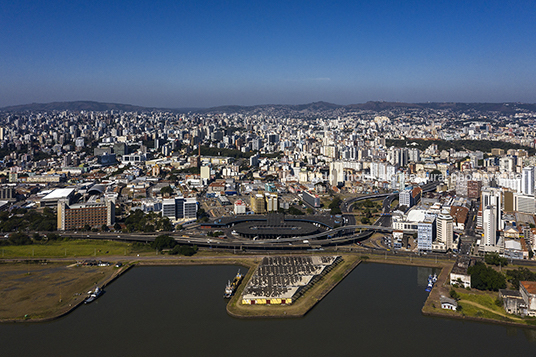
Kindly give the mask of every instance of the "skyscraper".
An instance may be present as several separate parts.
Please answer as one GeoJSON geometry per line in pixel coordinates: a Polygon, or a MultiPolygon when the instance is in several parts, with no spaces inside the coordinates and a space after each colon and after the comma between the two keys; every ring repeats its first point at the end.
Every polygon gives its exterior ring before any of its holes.
{"type": "Polygon", "coordinates": [[[523,168],[522,174],[521,189],[522,193],[526,195],[534,195],[534,167],[530,166],[531,167],[527,167],[523,168]]]}
{"type": "Polygon", "coordinates": [[[493,206],[485,206],[483,213],[483,221],[484,239],[483,243],[484,247],[495,247],[496,243],[496,230],[497,232],[496,220],[494,211],[495,211],[493,206]]]}
{"type": "Polygon", "coordinates": [[[436,221],[437,227],[437,240],[445,245],[445,250],[453,249],[453,219],[450,213],[449,209],[444,208],[438,216],[436,221]]]}
{"type": "Polygon", "coordinates": [[[482,189],[482,196],[481,203],[484,208],[490,206],[493,210],[493,216],[495,220],[495,230],[503,230],[502,209],[502,190],[498,188],[491,188],[482,189]]]}

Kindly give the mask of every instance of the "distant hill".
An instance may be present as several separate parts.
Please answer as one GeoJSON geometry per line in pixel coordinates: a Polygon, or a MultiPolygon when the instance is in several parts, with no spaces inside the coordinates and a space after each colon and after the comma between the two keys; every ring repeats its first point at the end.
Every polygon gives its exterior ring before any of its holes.
{"type": "Polygon", "coordinates": [[[60,111],[67,110],[76,112],[83,111],[108,111],[112,110],[117,111],[126,111],[130,112],[137,111],[148,111],[156,108],[149,108],[125,104],[110,103],[106,103],[90,101],[75,101],[71,102],[63,102],[41,103],[35,103],[5,107],[0,109],[0,111],[12,112],[35,111],[33,112],[46,111],[60,111]]]}
{"type": "Polygon", "coordinates": [[[524,103],[467,103],[445,102],[413,103],[373,101],[359,104],[341,105],[321,101],[307,104],[294,105],[271,104],[248,106],[231,105],[208,108],[166,108],[144,107],[126,104],[106,103],[91,101],[75,101],[71,102],[36,103],[0,108],[0,111],[9,112],[19,112],[30,111],[34,112],[47,111],[58,111],[67,110],[76,112],[83,111],[113,111],[136,112],[159,111],[168,111],[180,113],[190,112],[203,113],[254,113],[267,112],[292,115],[310,114],[317,113],[339,115],[345,112],[360,110],[379,112],[387,110],[408,109],[423,110],[427,109],[438,110],[451,110],[455,112],[468,112],[472,111],[489,112],[498,112],[506,114],[511,114],[520,109],[536,111],[536,104],[524,103]]]}

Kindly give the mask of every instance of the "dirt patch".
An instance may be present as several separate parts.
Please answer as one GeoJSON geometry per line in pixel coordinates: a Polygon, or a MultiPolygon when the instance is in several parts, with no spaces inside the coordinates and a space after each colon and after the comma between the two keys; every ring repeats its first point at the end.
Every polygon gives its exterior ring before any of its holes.
{"type": "Polygon", "coordinates": [[[66,263],[49,264],[45,265],[15,264],[0,264],[0,297],[3,307],[0,313],[0,321],[16,321],[48,318],[68,311],[74,306],[83,301],[87,292],[97,284],[101,284],[112,276],[119,269],[112,267],[103,267],[99,269],[88,270],[80,268],[68,268],[66,263]]]}

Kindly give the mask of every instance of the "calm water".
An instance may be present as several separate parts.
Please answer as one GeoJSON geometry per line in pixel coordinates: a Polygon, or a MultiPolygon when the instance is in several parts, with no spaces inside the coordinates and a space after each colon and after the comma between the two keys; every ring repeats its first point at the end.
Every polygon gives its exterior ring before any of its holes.
{"type": "Polygon", "coordinates": [[[285,320],[242,320],[229,317],[225,310],[225,302],[222,297],[225,283],[236,274],[237,267],[224,266],[192,267],[152,267],[134,268],[107,288],[107,292],[93,304],[82,306],[64,318],[49,323],[35,324],[0,324],[0,355],[5,356],[172,356],[228,356],[235,355],[268,356],[395,356],[512,355],[519,352],[534,355],[536,348],[535,331],[479,323],[426,317],[421,315],[420,310],[426,298],[424,287],[431,269],[377,264],[361,264],[350,275],[304,318],[285,320]]]}

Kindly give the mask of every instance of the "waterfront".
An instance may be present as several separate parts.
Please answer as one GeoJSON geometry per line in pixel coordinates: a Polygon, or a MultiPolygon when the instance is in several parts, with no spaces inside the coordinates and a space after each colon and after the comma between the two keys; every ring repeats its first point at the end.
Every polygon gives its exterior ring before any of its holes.
{"type": "Polygon", "coordinates": [[[432,353],[442,355],[458,353],[490,354],[531,352],[535,347],[536,331],[490,324],[426,317],[421,314],[420,310],[427,296],[421,281],[432,269],[378,264],[361,264],[310,312],[304,318],[284,319],[241,320],[229,317],[224,309],[227,301],[222,298],[225,283],[235,275],[238,267],[226,266],[136,267],[107,287],[107,292],[93,304],[82,306],[69,315],[52,322],[32,324],[0,324],[3,356],[28,355],[71,355],[86,356],[104,353],[117,356],[176,355],[198,356],[233,355],[239,351],[257,356],[282,355],[378,355],[423,356],[432,353]]]}

